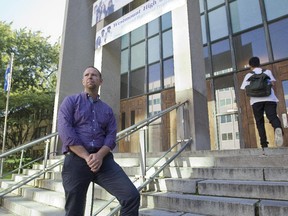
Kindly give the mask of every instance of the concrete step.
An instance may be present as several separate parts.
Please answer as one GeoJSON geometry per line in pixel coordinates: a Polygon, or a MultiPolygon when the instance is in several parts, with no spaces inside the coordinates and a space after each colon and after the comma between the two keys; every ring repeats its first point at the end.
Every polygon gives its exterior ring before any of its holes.
{"type": "Polygon", "coordinates": [[[191,195],[184,194],[165,192],[157,192],[153,193],[144,193],[142,201],[143,207],[155,209],[163,209],[167,211],[176,211],[188,213],[209,215],[218,216],[231,216],[255,216],[256,211],[257,199],[245,199],[237,198],[215,197],[211,196],[191,195]]]}
{"type": "Polygon", "coordinates": [[[225,180],[254,180],[259,181],[263,180],[270,181],[288,181],[288,168],[271,167],[267,168],[246,168],[242,167],[238,168],[228,167],[217,168],[211,167],[213,168],[192,168],[192,178],[212,179],[225,180]]]}
{"type": "Polygon", "coordinates": [[[22,191],[22,197],[34,201],[38,203],[44,204],[55,207],[63,209],[63,208],[65,205],[65,196],[63,193],[47,190],[39,188],[24,188],[22,191]]]}
{"type": "Polygon", "coordinates": [[[287,216],[288,214],[288,202],[286,201],[265,200],[264,200],[261,200],[259,204],[259,215],[262,216],[287,216]]]}
{"type": "Polygon", "coordinates": [[[62,181],[51,179],[41,179],[43,180],[39,180],[38,183],[39,187],[44,189],[51,190],[58,192],[64,193],[64,189],[63,186],[62,181]]]}
{"type": "Polygon", "coordinates": [[[3,216],[17,216],[8,210],[2,207],[0,207],[0,215],[3,216]]]}
{"type": "MultiPolygon", "coordinates": [[[[139,216],[205,216],[206,215],[201,214],[202,215],[198,214],[187,213],[179,212],[168,211],[153,209],[143,208],[145,209],[140,209],[139,212],[139,216]]],[[[207,214],[206,216],[209,216],[207,214]]]]}
{"type": "Polygon", "coordinates": [[[271,167],[273,168],[269,167],[271,168],[264,168],[264,172],[265,180],[268,181],[288,181],[288,177],[287,179],[288,173],[288,168],[278,167],[271,167]]]}
{"type": "Polygon", "coordinates": [[[199,181],[203,181],[205,179],[191,179],[171,178],[156,178],[146,187],[146,191],[165,191],[183,193],[188,193],[192,194],[197,193],[197,184],[199,181]]]}
{"type": "Polygon", "coordinates": [[[22,216],[61,216],[65,215],[65,213],[64,209],[61,209],[37,202],[33,201],[29,199],[18,196],[6,196],[3,200],[3,201],[2,205],[7,209],[17,215],[22,216]]]}
{"type": "Polygon", "coordinates": [[[288,182],[283,182],[261,181],[239,181],[233,180],[235,181],[229,180],[206,180],[198,182],[198,193],[201,195],[218,196],[233,197],[263,199],[284,200],[288,200],[288,182]]]}
{"type": "Polygon", "coordinates": [[[229,167],[217,168],[211,167],[213,168],[192,168],[192,178],[212,179],[231,180],[235,180],[233,179],[240,180],[264,180],[264,175],[263,168],[233,168],[229,167]]]}
{"type": "Polygon", "coordinates": [[[264,156],[260,155],[258,156],[241,156],[227,157],[229,156],[222,157],[218,157],[214,158],[214,167],[238,167],[248,168],[246,167],[253,168],[260,168],[258,167],[266,168],[279,167],[284,168],[288,168],[288,155],[272,155],[264,156]]]}

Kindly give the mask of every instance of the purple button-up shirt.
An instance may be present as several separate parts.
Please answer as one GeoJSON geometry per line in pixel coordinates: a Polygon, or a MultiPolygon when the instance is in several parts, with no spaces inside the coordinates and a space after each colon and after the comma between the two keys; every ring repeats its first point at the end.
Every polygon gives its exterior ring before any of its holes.
{"type": "Polygon", "coordinates": [[[115,118],[112,109],[107,104],[103,102],[99,99],[93,102],[89,99],[87,93],[83,93],[70,96],[66,97],[63,101],[60,107],[58,117],[58,129],[59,135],[63,145],[62,148],[62,153],[65,153],[69,151],[69,146],[76,145],[82,145],[89,152],[93,152],[99,149],[103,146],[108,146],[112,151],[116,145],[116,139],[117,127],[115,118]]]}

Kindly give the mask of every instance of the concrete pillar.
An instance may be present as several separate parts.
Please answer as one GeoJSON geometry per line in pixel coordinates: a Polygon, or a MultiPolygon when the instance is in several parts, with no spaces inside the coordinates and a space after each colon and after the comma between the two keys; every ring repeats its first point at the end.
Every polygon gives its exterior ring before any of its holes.
{"type": "MultiPolygon", "coordinates": [[[[203,150],[210,149],[209,127],[208,118],[208,113],[206,93],[205,70],[203,54],[202,38],[201,33],[201,25],[199,5],[199,1],[195,1],[187,0],[185,5],[172,11],[173,41],[175,76],[175,86],[176,102],[181,102],[189,99],[189,105],[184,108],[184,116],[189,115],[184,119],[190,123],[190,127],[186,133],[182,133],[184,129],[177,127],[178,135],[177,139],[183,139],[192,137],[193,141],[191,150],[203,150]]],[[[178,125],[182,125],[182,119],[177,118],[178,125]]]]}
{"type": "MultiPolygon", "coordinates": [[[[94,56],[95,36],[96,32],[95,27],[91,28],[91,19],[94,0],[88,0],[83,1],[75,0],[67,0],[61,46],[61,49],[57,82],[54,110],[53,123],[52,132],[57,131],[56,125],[57,121],[58,108],[65,96],[75,93],[83,92],[82,75],[86,67],[94,64],[94,56]]],[[[59,144],[55,150],[54,147],[55,142],[51,142],[51,146],[50,151],[55,151],[60,152],[61,148],[59,144]]]]}

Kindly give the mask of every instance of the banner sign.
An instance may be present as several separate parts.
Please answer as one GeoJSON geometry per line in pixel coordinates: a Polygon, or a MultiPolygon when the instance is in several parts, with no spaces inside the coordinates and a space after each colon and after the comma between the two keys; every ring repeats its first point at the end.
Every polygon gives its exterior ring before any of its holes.
{"type": "Polygon", "coordinates": [[[92,23],[92,27],[101,20],[108,16],[115,11],[116,11],[129,3],[133,1],[134,0],[98,0],[93,4],[92,23]]]}
{"type": "Polygon", "coordinates": [[[172,10],[183,5],[187,0],[150,0],[142,5],[115,21],[106,26],[97,32],[96,31],[95,49],[96,49],[120,37],[141,26],[172,10]]]}

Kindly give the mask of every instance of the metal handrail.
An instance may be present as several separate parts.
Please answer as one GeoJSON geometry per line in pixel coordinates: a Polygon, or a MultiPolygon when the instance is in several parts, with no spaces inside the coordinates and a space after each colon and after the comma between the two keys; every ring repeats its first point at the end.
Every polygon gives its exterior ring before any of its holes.
{"type": "Polygon", "coordinates": [[[135,130],[138,130],[148,125],[166,114],[179,107],[185,104],[186,103],[188,103],[188,100],[185,101],[180,103],[178,103],[176,104],[148,118],[143,120],[138,123],[131,126],[125,129],[118,133],[117,132],[117,137],[116,142],[131,134],[135,132],[135,130]]]}
{"type": "MultiPolygon", "coordinates": [[[[31,161],[26,164],[21,166],[22,169],[34,163],[43,159],[44,159],[44,156],[42,156],[40,157],[35,159],[31,161]]],[[[3,175],[2,174],[2,178],[4,178],[9,175],[19,170],[19,167],[11,171],[6,173],[3,175]]]]}
{"type": "MultiPolygon", "coordinates": [[[[190,139],[180,148],[181,149],[177,152],[162,165],[156,172],[152,175],[143,183],[136,189],[139,191],[141,191],[143,189],[156,178],[159,174],[161,172],[177,157],[192,143],[192,139],[190,139]]],[[[115,207],[107,216],[112,216],[117,213],[120,210],[121,206],[122,205],[119,205],[115,207]]],[[[95,216],[94,214],[93,216],[95,216]]]]}
{"type": "Polygon", "coordinates": [[[5,189],[0,192],[0,197],[2,197],[9,193],[33,180],[49,171],[58,166],[62,164],[64,160],[65,159],[60,159],[60,160],[49,166],[45,168],[44,169],[37,172],[22,180],[18,182],[16,183],[18,184],[12,185],[12,186],[5,189]]]}
{"type": "MultiPolygon", "coordinates": [[[[117,134],[116,142],[137,131],[153,122],[166,114],[188,102],[188,100],[181,103],[176,104],[138,123],[133,125],[118,133],[117,134]]],[[[44,169],[34,174],[12,186],[0,192],[0,197],[1,197],[24,185],[38,177],[44,174],[48,171],[58,166],[63,164],[64,160],[63,159],[47,167],[46,166],[46,160],[44,169]]],[[[43,141],[47,141],[50,138],[57,136],[59,132],[55,132],[46,136],[17,147],[1,154],[0,153],[0,158],[3,158],[33,146],[43,141]]],[[[182,147],[179,154],[175,154],[177,156],[173,156],[173,160],[168,160],[165,164],[160,167],[161,171],[157,171],[155,176],[157,175],[180,154],[188,145],[187,143],[192,143],[188,141],[185,145],[185,148],[182,147]]],[[[154,165],[161,159],[167,155],[172,149],[176,147],[179,143],[177,143],[166,151],[164,155],[160,158],[154,162],[154,165]]],[[[105,208],[112,202],[113,202],[115,198],[112,198],[108,203],[108,205],[104,207],[101,211],[105,208]]],[[[142,187],[141,190],[148,184],[144,182],[145,186],[142,187]]],[[[151,165],[147,170],[153,167],[151,165]]],[[[47,155],[43,157],[47,159],[47,155]]]]}
{"type": "MultiPolygon", "coordinates": [[[[171,147],[160,157],[156,160],[148,167],[146,171],[150,170],[152,168],[162,159],[176,147],[182,142],[178,142],[171,147]]],[[[95,216],[101,212],[113,202],[116,198],[117,197],[113,197],[109,200],[100,208],[92,215],[95,216]]],[[[140,179],[139,177],[135,177],[135,178],[132,182],[134,183],[138,181],[140,179]]]]}
{"type": "Polygon", "coordinates": [[[56,133],[52,133],[48,135],[35,140],[23,145],[17,147],[7,151],[1,154],[0,153],[0,158],[3,158],[10,155],[18,152],[22,150],[26,149],[30,147],[32,147],[37,144],[43,141],[45,141],[50,138],[54,137],[58,135],[58,132],[54,132],[56,133]]]}
{"type": "MultiPolygon", "coordinates": [[[[181,103],[179,103],[168,108],[144,120],[140,121],[140,122],[129,127],[117,133],[117,135],[116,142],[117,142],[127,136],[144,127],[148,125],[152,122],[156,120],[169,112],[170,112],[175,109],[188,102],[188,100],[181,103]]],[[[33,146],[43,141],[45,141],[50,138],[54,137],[58,135],[58,132],[55,132],[35,140],[23,145],[17,147],[0,154],[0,158],[6,157],[10,155],[33,146]]]]}

